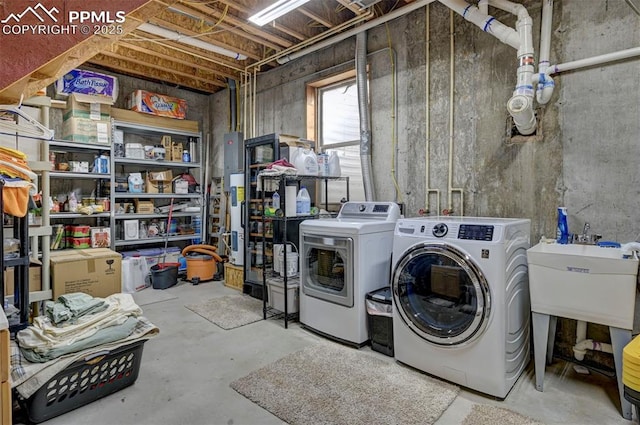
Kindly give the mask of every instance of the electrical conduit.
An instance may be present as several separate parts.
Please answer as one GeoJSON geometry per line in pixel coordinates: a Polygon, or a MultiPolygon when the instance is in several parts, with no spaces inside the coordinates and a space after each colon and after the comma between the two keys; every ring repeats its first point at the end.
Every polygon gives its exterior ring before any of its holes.
{"type": "Polygon", "coordinates": [[[371,164],[371,136],[368,95],[368,84],[366,67],[367,31],[358,33],[356,40],[356,78],[358,102],[360,120],[360,156],[365,196],[366,201],[375,201],[375,193],[372,179],[371,164]]]}

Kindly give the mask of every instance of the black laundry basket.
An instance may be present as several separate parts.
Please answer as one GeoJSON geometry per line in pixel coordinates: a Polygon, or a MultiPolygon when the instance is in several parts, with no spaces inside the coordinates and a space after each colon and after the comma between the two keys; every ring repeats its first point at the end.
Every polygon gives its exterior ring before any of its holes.
{"type": "Polygon", "coordinates": [[[20,400],[20,404],[24,409],[30,422],[39,423],[60,415],[99,399],[133,384],[137,379],[141,362],[143,347],[145,340],[141,340],[128,345],[122,346],[110,351],[98,351],[82,360],[76,361],[58,373],[26,400],[20,400]]]}
{"type": "Polygon", "coordinates": [[[391,288],[385,287],[368,293],[365,300],[367,309],[367,314],[368,336],[370,340],[372,349],[389,356],[394,356],[393,334],[392,315],[392,307],[391,288]]]}

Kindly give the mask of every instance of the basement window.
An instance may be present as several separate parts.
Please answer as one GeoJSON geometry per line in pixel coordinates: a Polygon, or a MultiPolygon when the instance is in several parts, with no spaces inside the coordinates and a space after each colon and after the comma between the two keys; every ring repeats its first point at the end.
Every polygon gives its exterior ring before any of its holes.
{"type": "MultiPolygon", "coordinates": [[[[307,137],[316,140],[318,144],[318,151],[330,154],[335,151],[340,161],[341,175],[349,178],[349,193],[351,201],[360,201],[365,200],[360,159],[360,129],[355,70],[308,84],[307,89],[307,137]]],[[[329,203],[336,206],[346,194],[344,188],[345,182],[331,182],[328,191],[329,203]]]]}

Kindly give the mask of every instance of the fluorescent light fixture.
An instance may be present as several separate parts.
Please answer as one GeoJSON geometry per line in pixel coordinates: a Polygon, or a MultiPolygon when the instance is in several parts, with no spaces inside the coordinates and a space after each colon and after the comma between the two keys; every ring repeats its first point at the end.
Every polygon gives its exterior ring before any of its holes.
{"type": "Polygon", "coordinates": [[[259,26],[262,26],[272,21],[301,6],[310,0],[280,0],[272,5],[262,10],[249,18],[249,20],[259,26]]]}
{"type": "Polygon", "coordinates": [[[137,29],[162,37],[165,39],[175,41],[212,52],[220,54],[238,60],[243,60],[247,59],[247,56],[212,44],[204,41],[196,37],[187,36],[179,33],[153,24],[144,23],[137,28],[137,29]]]}

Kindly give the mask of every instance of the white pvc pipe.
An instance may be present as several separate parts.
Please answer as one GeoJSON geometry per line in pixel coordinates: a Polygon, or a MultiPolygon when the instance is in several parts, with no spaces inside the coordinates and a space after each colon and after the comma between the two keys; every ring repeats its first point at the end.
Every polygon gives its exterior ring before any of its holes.
{"type": "Polygon", "coordinates": [[[609,53],[589,58],[586,58],[562,64],[552,65],[547,69],[546,74],[549,75],[582,68],[619,60],[640,56],[640,47],[636,47],[620,51],[609,53]]]}
{"type": "Polygon", "coordinates": [[[404,15],[429,4],[436,0],[417,0],[405,6],[395,10],[376,19],[370,21],[350,30],[341,33],[329,39],[314,44],[306,48],[290,54],[280,57],[276,59],[279,64],[283,64],[334,44],[362,32],[404,15]]]}
{"type": "Polygon", "coordinates": [[[552,23],[553,0],[543,0],[541,28],[540,45],[538,69],[538,73],[532,77],[533,84],[537,86],[536,97],[539,104],[547,104],[552,96],[555,86],[555,81],[545,73],[549,66],[552,23]]]}
{"type": "Polygon", "coordinates": [[[587,322],[585,321],[579,320],[577,321],[576,332],[576,343],[580,343],[582,341],[586,339],[587,333],[587,322]]]}
{"type": "Polygon", "coordinates": [[[489,4],[517,15],[517,31],[506,26],[498,21],[493,17],[482,12],[476,7],[463,0],[440,0],[441,3],[463,16],[467,20],[482,28],[486,32],[492,34],[501,41],[517,49],[518,57],[517,83],[512,97],[506,105],[519,132],[524,135],[529,135],[535,132],[537,125],[533,104],[533,87],[532,78],[534,71],[534,54],[532,36],[532,21],[526,9],[522,5],[505,0],[489,0],[489,4]]]}
{"type": "Polygon", "coordinates": [[[488,15],[488,12],[489,0],[479,0],[478,3],[478,9],[483,13],[488,15]]]}
{"type": "Polygon", "coordinates": [[[592,339],[586,339],[573,346],[574,356],[579,362],[583,360],[587,350],[599,351],[612,354],[613,352],[612,345],[607,343],[603,343],[591,340],[592,339]]]}
{"type": "Polygon", "coordinates": [[[486,32],[494,36],[504,43],[518,49],[520,45],[520,38],[517,32],[513,29],[496,20],[493,16],[483,13],[475,6],[469,4],[463,0],[440,0],[440,2],[462,16],[468,21],[474,24],[486,32]]]}
{"type": "Polygon", "coordinates": [[[542,10],[541,31],[539,54],[539,72],[544,73],[549,66],[552,23],[553,0],[543,0],[542,10]]]}

